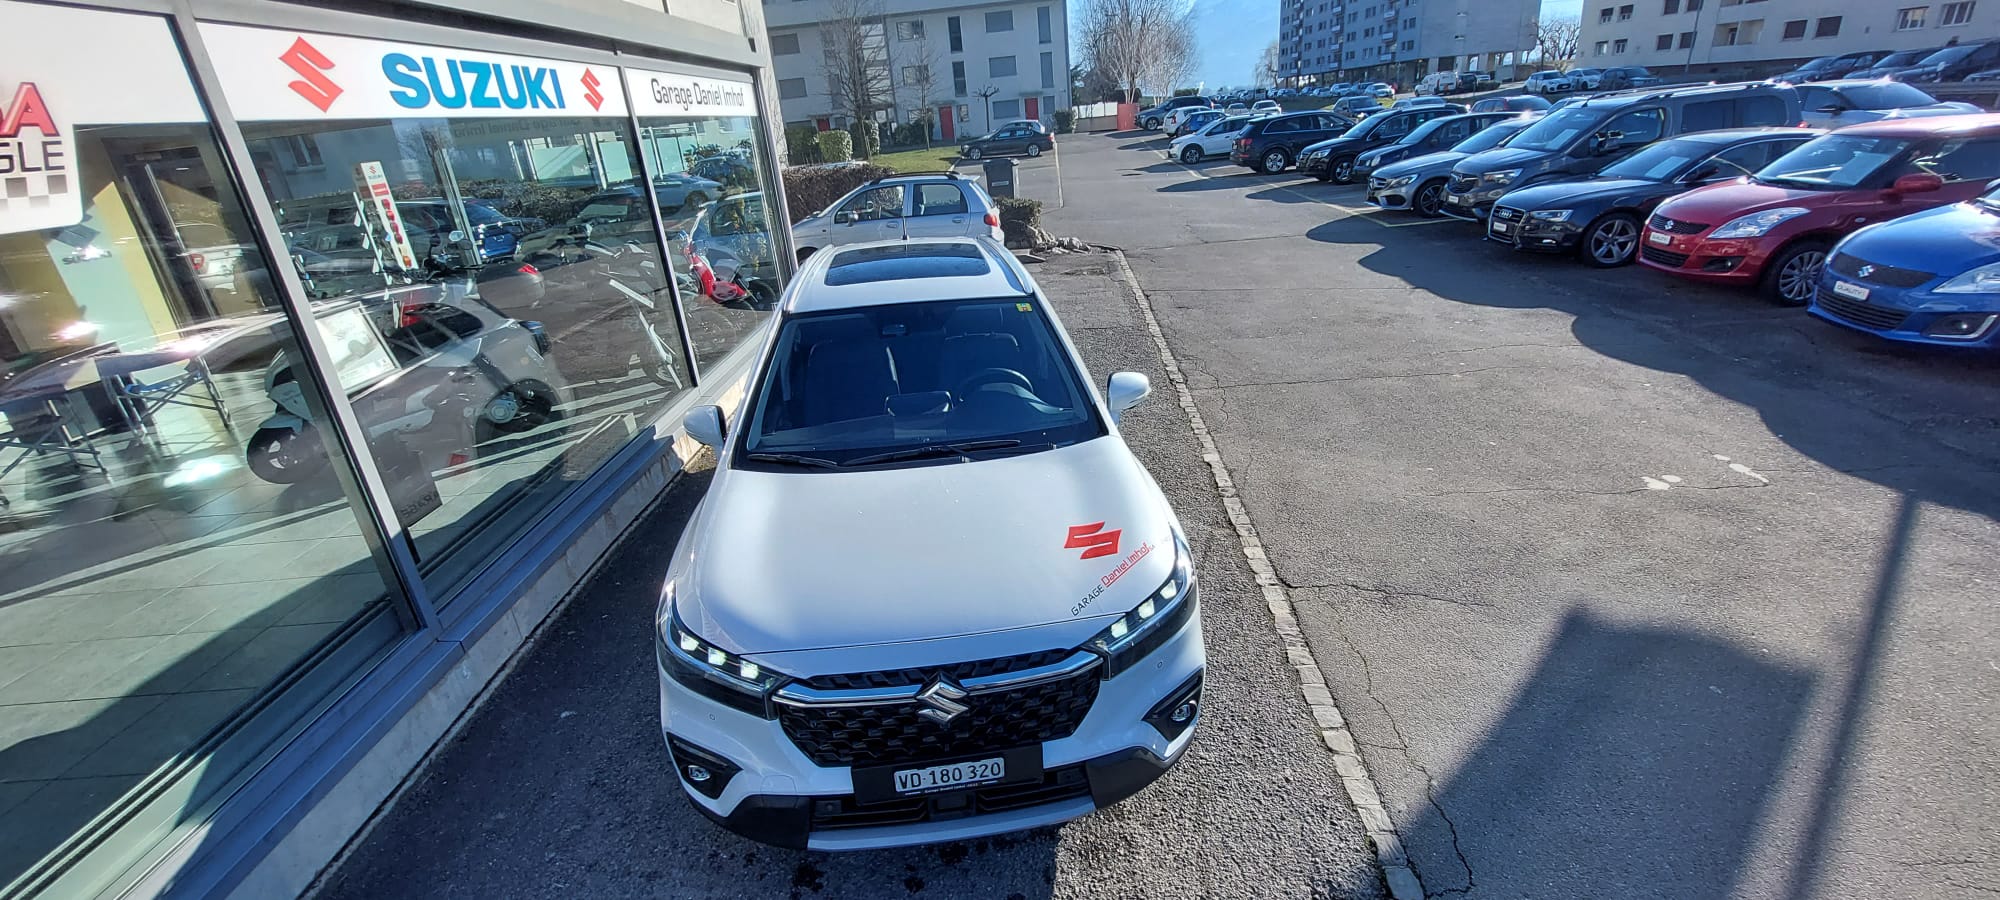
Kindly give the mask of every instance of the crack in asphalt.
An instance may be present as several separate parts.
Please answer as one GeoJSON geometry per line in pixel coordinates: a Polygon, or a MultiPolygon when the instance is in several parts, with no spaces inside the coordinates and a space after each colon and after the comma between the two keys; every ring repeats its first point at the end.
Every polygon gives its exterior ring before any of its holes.
{"type": "Polygon", "coordinates": [[[1434,601],[1453,605],[1477,608],[1492,608],[1497,604],[1431,594],[1418,591],[1403,590],[1381,586],[1369,586],[1347,581],[1338,581],[1321,584],[1295,584],[1279,573],[1279,581],[1291,591],[1328,589],[1342,587],[1361,593],[1375,595],[1385,598],[1401,597],[1434,601]]]}
{"type": "MultiPolygon", "coordinates": [[[[1559,486],[1542,487],[1521,487],[1480,490],[1446,491],[1421,495],[1431,497],[1486,495],[1529,492],[1560,493],[1599,496],[1616,496],[1632,494],[1665,493],[1662,489],[1650,487],[1616,490],[1592,490],[1559,486]]],[[[1673,484],[1668,490],[1720,491],[1769,488],[1775,486],[1767,481],[1751,484],[1701,486],[1682,483],[1673,484]]]]}
{"type": "Polygon", "coordinates": [[[1455,371],[1367,375],[1320,379],[1223,384],[1214,385],[1205,389],[1215,391],[1242,388],[1331,384],[1359,381],[1401,379],[1468,375],[1494,371],[1517,370],[1542,371],[1576,367],[1542,366],[1492,366],[1455,371]]]}
{"type": "MultiPolygon", "coordinates": [[[[1468,893],[1477,887],[1469,861],[1461,845],[1458,829],[1436,797],[1436,780],[1424,765],[1418,762],[1410,749],[1408,740],[1385,702],[1375,695],[1371,664],[1345,628],[1336,625],[1334,630],[1360,663],[1364,679],[1364,693],[1381,711],[1398,743],[1393,749],[1399,751],[1409,766],[1422,775],[1425,781],[1425,794],[1427,802],[1445,824],[1450,834],[1452,849],[1465,873],[1466,887],[1426,891],[1425,897],[1432,897],[1468,893]]],[[[1421,883],[1430,884],[1431,880],[1423,876],[1414,858],[1408,858],[1406,849],[1406,859],[1421,883]]]]}

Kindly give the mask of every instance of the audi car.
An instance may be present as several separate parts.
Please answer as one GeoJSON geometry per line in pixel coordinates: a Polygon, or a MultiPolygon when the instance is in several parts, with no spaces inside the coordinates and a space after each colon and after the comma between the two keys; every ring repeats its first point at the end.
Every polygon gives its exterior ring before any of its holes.
{"type": "Polygon", "coordinates": [[[781,847],[835,852],[966,839],[1062,823],[1138,792],[1179,760],[1196,733],[1205,660],[1194,566],[1173,508],[1119,435],[1119,417],[1149,393],[1145,375],[1116,372],[1099,394],[1046,296],[1011,253],[987,237],[882,242],[831,249],[809,258],[786,289],[742,407],[727,420],[716,406],[694,408],[683,421],[689,435],[717,449],[713,481],[671,557],[655,623],[662,730],[677,780],[697,810],[731,831],[781,847]]]}

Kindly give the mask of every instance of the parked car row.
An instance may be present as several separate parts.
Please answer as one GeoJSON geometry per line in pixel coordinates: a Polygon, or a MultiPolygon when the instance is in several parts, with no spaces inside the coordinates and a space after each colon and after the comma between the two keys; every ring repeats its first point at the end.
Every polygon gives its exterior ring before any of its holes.
{"type": "Polygon", "coordinates": [[[1471,111],[1441,102],[1391,107],[1350,124],[1330,110],[1214,121],[1175,155],[1191,165],[1227,144],[1233,162],[1268,174],[1297,165],[1301,173],[1340,183],[1367,181],[1367,202],[1383,209],[1476,221],[1481,239],[1521,252],[1568,254],[1601,269],[1639,264],[1677,277],[1754,289],[1777,304],[1806,306],[1820,319],[1897,341],[2000,349],[2000,115],[1938,101],[1914,87],[1898,82],[1835,80],[1797,84],[1765,82],[1628,90],[1564,100],[1547,111],[1471,111]]]}

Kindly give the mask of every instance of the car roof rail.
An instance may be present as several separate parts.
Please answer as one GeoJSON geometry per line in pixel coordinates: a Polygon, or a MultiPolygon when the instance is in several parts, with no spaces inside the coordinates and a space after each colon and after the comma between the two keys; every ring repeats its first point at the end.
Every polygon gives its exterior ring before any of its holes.
{"type": "Polygon", "coordinates": [[[867,183],[871,185],[902,178],[935,177],[964,180],[966,176],[954,170],[934,170],[932,171],[908,172],[900,172],[878,177],[867,183]]]}

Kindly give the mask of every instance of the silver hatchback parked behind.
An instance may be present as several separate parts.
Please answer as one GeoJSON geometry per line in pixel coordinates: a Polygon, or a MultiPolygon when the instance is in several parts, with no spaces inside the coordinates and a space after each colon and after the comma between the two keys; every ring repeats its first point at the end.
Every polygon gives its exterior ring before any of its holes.
{"type": "Polygon", "coordinates": [[[978,183],[955,172],[887,176],[860,186],[827,208],[791,226],[799,260],[828,247],[895,239],[966,237],[988,237],[997,241],[1003,239],[996,205],[978,183]]]}

